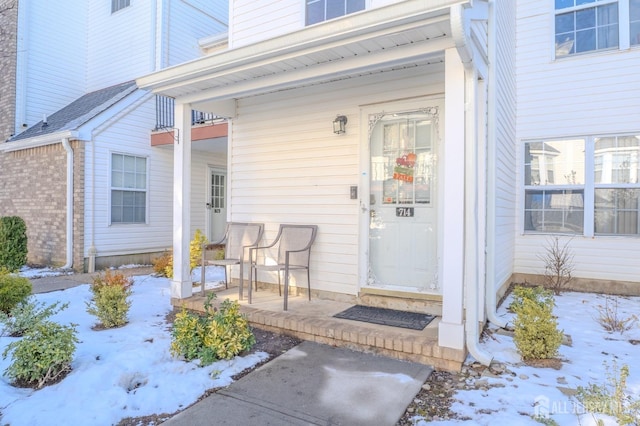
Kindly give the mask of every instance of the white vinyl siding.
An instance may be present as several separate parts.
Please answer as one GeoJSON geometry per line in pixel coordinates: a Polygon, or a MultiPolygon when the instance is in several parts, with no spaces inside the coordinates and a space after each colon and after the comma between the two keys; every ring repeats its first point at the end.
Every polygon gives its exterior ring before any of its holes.
{"type": "MultiPolygon", "coordinates": [[[[517,95],[517,136],[513,143],[518,147],[515,174],[516,187],[524,184],[524,152],[521,141],[570,138],[579,135],[613,135],[638,134],[637,101],[640,97],[640,87],[630,84],[640,64],[640,50],[636,48],[625,50],[607,50],[584,55],[577,55],[553,61],[552,36],[554,32],[553,8],[550,3],[537,0],[519,0],[517,9],[517,53],[516,57],[517,95]]],[[[640,265],[637,261],[637,238],[613,235],[583,236],[578,235],[570,237],[570,246],[575,255],[574,260],[575,265],[574,276],[586,278],[637,282],[640,275],[640,265]]],[[[538,256],[543,253],[550,235],[523,234],[524,195],[519,191],[516,217],[518,221],[516,236],[514,272],[540,274],[544,272],[544,266],[538,256]]],[[[592,217],[584,223],[594,223],[592,217]]]]}
{"type": "MultiPolygon", "coordinates": [[[[265,242],[273,241],[280,223],[311,223],[319,226],[318,237],[312,251],[311,280],[314,289],[352,294],[356,294],[358,281],[360,201],[350,199],[349,187],[360,182],[360,143],[367,143],[367,135],[360,132],[362,126],[358,105],[372,104],[430,94],[442,94],[444,87],[443,66],[439,65],[386,73],[311,87],[244,99],[238,101],[238,118],[233,121],[233,148],[230,168],[231,220],[265,222],[265,242]],[[333,134],[332,122],[338,112],[349,117],[345,135],[333,134]]],[[[297,279],[307,280],[301,274],[297,279]]],[[[369,196],[361,193],[360,198],[369,196]]]]}
{"type": "Polygon", "coordinates": [[[235,48],[296,31],[304,27],[304,5],[303,0],[266,0],[259,2],[251,0],[239,0],[231,2],[231,12],[230,19],[231,23],[230,42],[230,47],[235,48]]]}
{"type": "Polygon", "coordinates": [[[85,0],[69,0],[64,2],[65,7],[61,8],[59,2],[36,2],[22,1],[18,4],[20,25],[18,41],[18,53],[16,97],[17,101],[16,118],[16,134],[42,120],[44,115],[50,115],[84,94],[84,59],[87,51],[86,34],[83,28],[86,17],[87,6],[85,0]]]}
{"type": "Polygon", "coordinates": [[[515,69],[516,44],[515,37],[515,24],[516,4],[511,0],[499,0],[494,8],[496,20],[493,24],[496,33],[491,35],[490,54],[495,55],[495,79],[494,86],[489,88],[494,115],[490,125],[494,126],[489,135],[489,163],[494,162],[491,172],[493,176],[494,205],[489,206],[489,214],[493,209],[493,215],[488,217],[489,221],[493,220],[495,229],[494,235],[487,236],[491,245],[489,249],[493,258],[492,275],[488,277],[488,286],[495,285],[495,291],[509,280],[513,271],[514,253],[514,237],[517,227],[516,195],[513,176],[515,172],[517,146],[513,143],[516,133],[516,92],[515,69]]]}

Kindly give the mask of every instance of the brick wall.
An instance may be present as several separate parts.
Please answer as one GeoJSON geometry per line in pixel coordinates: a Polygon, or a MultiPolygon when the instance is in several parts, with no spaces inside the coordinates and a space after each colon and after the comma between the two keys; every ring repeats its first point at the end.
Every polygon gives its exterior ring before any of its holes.
{"type": "MultiPolygon", "coordinates": [[[[0,181],[0,216],[21,216],[27,224],[28,247],[28,259],[30,263],[60,266],[66,262],[66,231],[67,155],[61,143],[0,154],[0,170],[2,174],[0,181]]],[[[84,143],[72,140],[71,145],[74,152],[74,182],[73,269],[82,270],[84,266],[83,255],[84,219],[84,143]]]]}
{"type": "Polygon", "coordinates": [[[16,84],[16,67],[17,13],[18,9],[17,4],[17,0],[0,0],[0,143],[4,143],[14,133],[16,84]]]}

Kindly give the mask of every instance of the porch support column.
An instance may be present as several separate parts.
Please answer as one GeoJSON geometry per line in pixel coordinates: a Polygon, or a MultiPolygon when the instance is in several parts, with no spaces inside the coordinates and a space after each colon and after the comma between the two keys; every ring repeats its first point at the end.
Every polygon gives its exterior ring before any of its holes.
{"type": "Polygon", "coordinates": [[[465,175],[465,72],[463,64],[456,49],[451,47],[445,51],[445,79],[444,140],[443,205],[442,226],[443,230],[442,259],[442,319],[439,325],[439,346],[463,350],[465,341],[464,326],[464,312],[463,308],[464,288],[463,274],[464,270],[465,175]]]}
{"type": "Polygon", "coordinates": [[[192,285],[190,273],[190,209],[191,167],[191,104],[180,103],[176,99],[174,112],[175,122],[174,128],[173,203],[173,279],[171,285],[171,297],[179,299],[189,298],[192,294],[192,285]]]}

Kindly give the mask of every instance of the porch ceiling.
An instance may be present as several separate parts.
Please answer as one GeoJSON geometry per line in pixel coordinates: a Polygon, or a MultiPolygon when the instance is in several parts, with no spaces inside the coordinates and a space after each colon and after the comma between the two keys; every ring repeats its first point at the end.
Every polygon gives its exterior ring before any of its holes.
{"type": "Polygon", "coordinates": [[[410,0],[385,7],[352,15],[301,30],[297,32],[258,43],[217,53],[140,78],[137,82],[140,87],[192,104],[197,108],[198,102],[233,99],[350,78],[365,75],[444,61],[444,49],[452,46],[449,6],[455,3],[468,3],[459,1],[438,1],[410,0]]]}

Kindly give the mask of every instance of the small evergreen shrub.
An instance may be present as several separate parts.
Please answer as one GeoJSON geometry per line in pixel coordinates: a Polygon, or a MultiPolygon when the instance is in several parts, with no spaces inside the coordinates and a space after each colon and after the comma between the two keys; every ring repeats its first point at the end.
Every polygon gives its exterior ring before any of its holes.
{"type": "Polygon", "coordinates": [[[27,245],[26,224],[22,218],[15,216],[8,216],[6,217],[0,217],[0,268],[4,267],[12,272],[17,271],[27,263],[27,245]]]}
{"type": "Polygon", "coordinates": [[[68,303],[60,305],[60,301],[48,306],[43,302],[37,302],[31,297],[17,304],[8,314],[0,311],[0,323],[3,327],[3,331],[0,335],[8,335],[12,337],[19,337],[24,335],[25,333],[36,325],[46,320],[52,316],[68,307],[68,303]]]}
{"type": "Polygon", "coordinates": [[[516,315],[514,322],[514,341],[517,349],[524,360],[545,359],[552,358],[556,356],[563,337],[562,331],[558,330],[558,326],[557,321],[552,312],[554,304],[552,298],[550,302],[542,304],[537,301],[526,297],[521,299],[521,304],[514,307],[514,311],[516,315]]]}
{"type": "Polygon", "coordinates": [[[25,300],[32,293],[32,285],[29,279],[11,274],[7,269],[0,268],[0,311],[7,314],[19,303],[25,300]]]}
{"type": "Polygon", "coordinates": [[[593,413],[599,413],[615,417],[620,425],[625,425],[629,424],[636,425],[640,423],[640,399],[634,398],[626,392],[626,384],[629,373],[629,366],[623,365],[619,370],[615,361],[611,368],[605,361],[606,375],[606,383],[601,385],[590,383],[588,387],[579,386],[575,397],[581,405],[582,411],[593,413]]]}
{"type": "Polygon", "coordinates": [[[4,375],[10,379],[17,386],[40,388],[50,383],[54,383],[70,371],[70,365],[78,342],[75,325],[64,326],[50,321],[42,321],[27,331],[23,338],[8,345],[3,353],[3,360],[11,353],[12,361],[9,367],[5,370],[4,375]]]}
{"type": "Polygon", "coordinates": [[[522,304],[523,299],[528,299],[537,303],[541,306],[551,305],[552,307],[555,304],[552,291],[541,286],[519,286],[514,287],[512,294],[513,296],[513,300],[509,306],[509,310],[515,312],[522,304]]]}
{"type": "Polygon", "coordinates": [[[104,328],[110,328],[122,326],[128,322],[127,318],[131,303],[128,299],[131,294],[131,286],[133,282],[132,278],[125,277],[121,272],[112,273],[108,270],[104,277],[100,276],[96,277],[91,288],[93,295],[92,301],[87,303],[87,312],[97,317],[104,328]]]}
{"type": "MultiPolygon", "coordinates": [[[[190,242],[190,271],[192,271],[196,266],[200,265],[202,256],[202,246],[208,241],[205,235],[198,229],[195,230],[194,238],[190,242]]],[[[173,278],[173,255],[169,252],[168,258],[164,267],[164,276],[170,279],[173,278]]]]}
{"type": "Polygon", "coordinates": [[[212,309],[211,302],[216,295],[212,293],[208,297],[205,306],[205,315],[201,316],[191,313],[184,309],[176,315],[172,332],[171,354],[175,356],[180,356],[189,361],[199,359],[202,366],[208,365],[220,359],[230,359],[242,352],[251,348],[255,343],[255,337],[251,331],[248,321],[245,316],[240,313],[238,303],[227,299],[221,305],[219,310],[212,309]]]}

